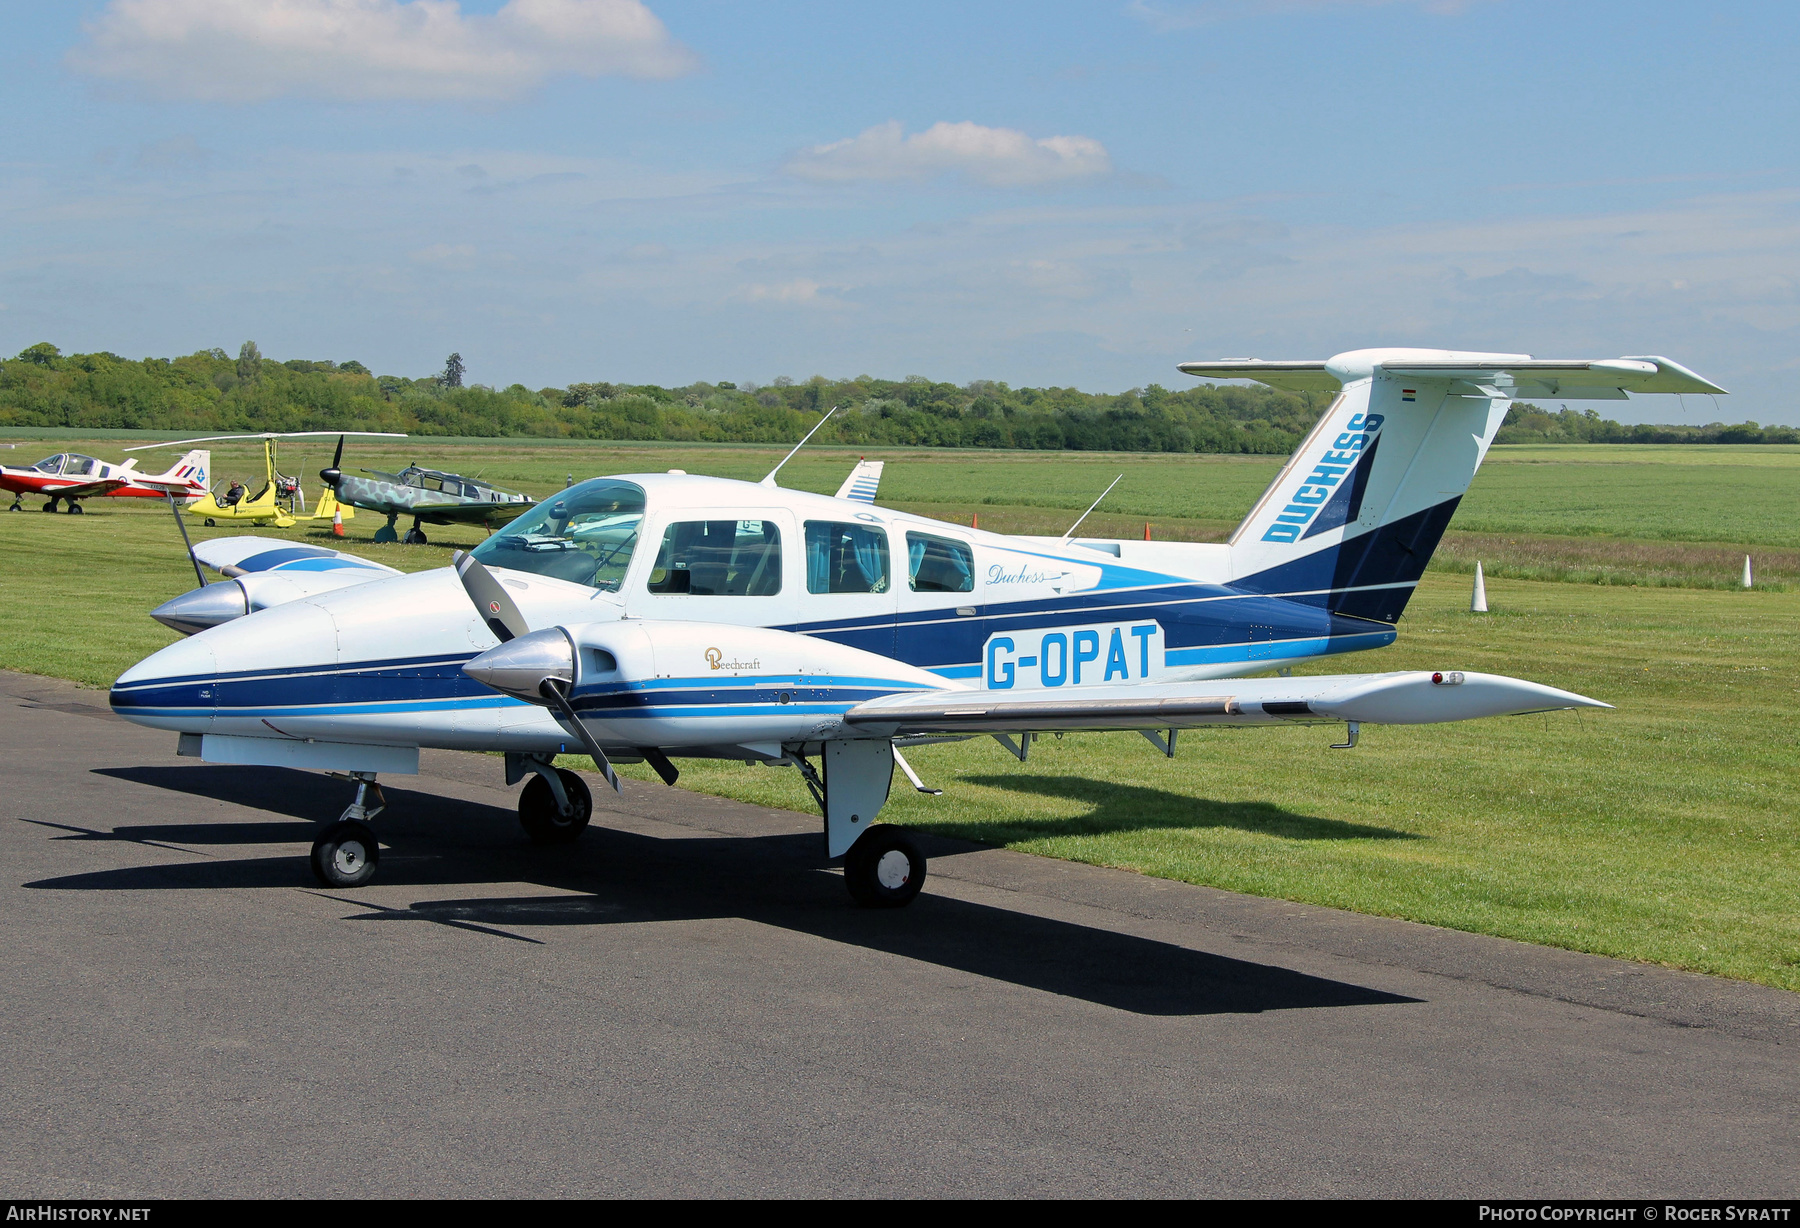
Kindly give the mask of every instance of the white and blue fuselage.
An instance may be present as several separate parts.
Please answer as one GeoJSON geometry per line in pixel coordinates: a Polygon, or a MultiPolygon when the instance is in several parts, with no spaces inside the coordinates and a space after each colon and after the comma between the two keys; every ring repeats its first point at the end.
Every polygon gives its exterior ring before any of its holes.
{"type": "MultiPolygon", "coordinates": [[[[779,756],[782,743],[830,737],[848,708],[881,695],[934,688],[1075,693],[1089,688],[1242,676],[1328,655],[1385,646],[1418,573],[1392,575],[1347,596],[1326,565],[1234,577],[1227,545],[1013,538],[846,500],[736,481],[673,473],[597,478],[562,492],[475,550],[533,627],[641,622],[659,629],[634,669],[583,667],[572,701],[599,742],[610,747],[692,747],[691,753],[779,756]]],[[[571,749],[568,734],[544,708],[496,692],[464,674],[462,665],[498,643],[450,568],[359,583],[239,617],[165,648],[123,675],[111,690],[114,709],[136,723],[192,734],[545,753],[571,749]]]]}

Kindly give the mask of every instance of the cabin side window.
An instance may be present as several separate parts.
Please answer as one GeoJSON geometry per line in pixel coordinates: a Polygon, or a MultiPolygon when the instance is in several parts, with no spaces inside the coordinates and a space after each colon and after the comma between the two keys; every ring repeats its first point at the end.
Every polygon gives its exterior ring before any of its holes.
{"type": "Polygon", "coordinates": [[[890,588],[889,550],[886,531],[878,526],[809,520],[805,522],[805,535],[808,591],[812,593],[884,593],[890,588]]]}
{"type": "Polygon", "coordinates": [[[910,588],[915,592],[973,592],[974,565],[972,546],[957,540],[910,531],[906,534],[910,588]]]}
{"type": "Polygon", "coordinates": [[[773,520],[729,520],[676,522],[667,526],[647,586],[651,594],[711,596],[765,596],[778,594],[781,586],[781,546],[779,526],[773,520]]]}

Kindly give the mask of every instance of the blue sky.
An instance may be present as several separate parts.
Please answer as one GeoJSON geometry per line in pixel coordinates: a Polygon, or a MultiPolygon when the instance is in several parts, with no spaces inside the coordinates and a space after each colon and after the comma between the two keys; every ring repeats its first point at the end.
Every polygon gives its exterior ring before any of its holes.
{"type": "Polygon", "coordinates": [[[1320,357],[1365,345],[1410,344],[1580,357],[1666,353],[1734,391],[1724,402],[1657,398],[1600,407],[1627,420],[1800,422],[1800,89],[1800,12],[1790,5],[1254,0],[1117,4],[704,4],[675,0],[549,0],[421,5],[390,0],[120,0],[82,6],[9,0],[0,50],[0,98],[13,135],[0,153],[0,354],[40,341],[142,357],[255,341],[271,356],[355,358],[382,372],[425,375],[460,350],[475,381],[499,384],[921,374],[1109,390],[1190,383],[1173,364],[1203,356],[1320,357]]]}

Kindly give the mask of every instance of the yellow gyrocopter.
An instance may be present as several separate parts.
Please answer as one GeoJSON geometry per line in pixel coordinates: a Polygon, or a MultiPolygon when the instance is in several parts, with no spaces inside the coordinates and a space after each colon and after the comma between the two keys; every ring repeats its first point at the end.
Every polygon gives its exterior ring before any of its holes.
{"type": "Polygon", "coordinates": [[[221,521],[240,523],[270,523],[279,528],[288,528],[302,520],[330,520],[340,513],[345,520],[355,517],[354,507],[339,504],[332,488],[324,486],[312,512],[307,513],[300,479],[280,474],[277,465],[277,441],[282,438],[359,436],[405,438],[404,433],[353,431],[304,431],[219,436],[142,445],[124,451],[176,448],[203,442],[258,439],[264,443],[265,482],[254,494],[245,493],[234,499],[216,490],[186,506],[186,514],[204,517],[209,528],[221,521]]]}

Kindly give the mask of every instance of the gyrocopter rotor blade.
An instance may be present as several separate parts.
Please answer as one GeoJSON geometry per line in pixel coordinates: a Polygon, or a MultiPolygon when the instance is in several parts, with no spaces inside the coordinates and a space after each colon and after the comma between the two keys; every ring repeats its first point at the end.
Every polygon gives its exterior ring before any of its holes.
{"type": "Polygon", "coordinates": [[[452,560],[464,588],[483,620],[501,644],[466,663],[463,671],[484,684],[505,676],[514,684],[502,692],[519,696],[520,674],[528,674],[542,703],[560,713],[562,725],[575,735],[615,791],[622,793],[621,783],[605,752],[579,718],[569,698],[576,672],[576,655],[572,641],[560,626],[532,632],[515,602],[491,573],[468,553],[456,551],[452,560]]]}

